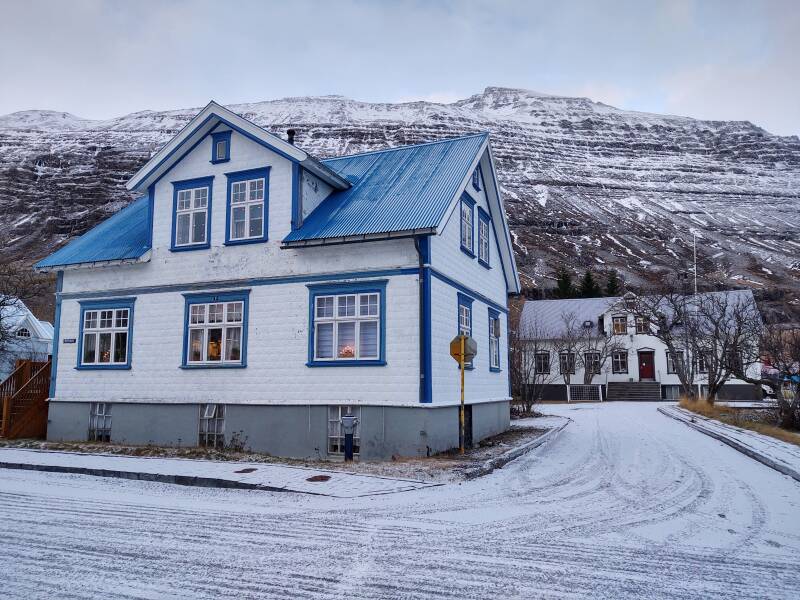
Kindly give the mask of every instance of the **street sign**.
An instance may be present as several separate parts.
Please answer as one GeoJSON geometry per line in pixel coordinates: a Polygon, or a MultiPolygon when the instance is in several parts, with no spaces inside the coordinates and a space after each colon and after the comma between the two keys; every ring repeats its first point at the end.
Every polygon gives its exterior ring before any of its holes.
{"type": "Polygon", "coordinates": [[[458,335],[450,343],[450,354],[457,362],[461,363],[461,339],[464,338],[464,355],[463,359],[465,363],[471,362],[477,353],[477,344],[474,339],[468,336],[462,336],[458,335]]]}

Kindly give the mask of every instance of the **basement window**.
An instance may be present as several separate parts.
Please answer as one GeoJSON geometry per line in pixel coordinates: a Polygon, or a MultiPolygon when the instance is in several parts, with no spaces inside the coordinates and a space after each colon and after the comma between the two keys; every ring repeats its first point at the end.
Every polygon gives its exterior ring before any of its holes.
{"type": "Polygon", "coordinates": [[[347,415],[355,416],[358,420],[354,433],[353,446],[353,451],[354,455],[360,454],[361,407],[345,406],[329,406],[328,427],[328,453],[335,455],[343,454],[345,442],[344,435],[341,424],[341,417],[347,415]]]}
{"type": "Polygon", "coordinates": [[[108,403],[92,403],[90,406],[90,419],[88,437],[88,441],[103,442],[110,442],[110,437],[112,422],[112,404],[108,403]]]}
{"type": "Polygon", "coordinates": [[[224,448],[225,405],[209,403],[200,405],[199,446],[211,448],[224,448]]]}

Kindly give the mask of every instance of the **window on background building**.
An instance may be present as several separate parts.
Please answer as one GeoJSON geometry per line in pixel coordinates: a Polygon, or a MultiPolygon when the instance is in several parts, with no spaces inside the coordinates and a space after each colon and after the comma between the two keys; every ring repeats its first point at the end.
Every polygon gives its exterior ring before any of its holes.
{"type": "Polygon", "coordinates": [[[645,317],[637,316],[635,319],[636,334],[649,334],[650,332],[649,320],[645,317]]]}
{"type": "Polygon", "coordinates": [[[188,329],[188,353],[186,361],[187,365],[201,365],[205,364],[218,365],[242,365],[242,356],[244,317],[244,300],[238,300],[203,303],[199,302],[191,302],[188,307],[189,312],[188,329]]]}
{"type": "Polygon", "coordinates": [[[118,367],[130,365],[130,342],[133,305],[132,301],[126,301],[127,306],[114,306],[107,303],[82,303],[81,338],[79,357],[79,367],[118,367]]]}
{"type": "Polygon", "coordinates": [[[110,442],[110,435],[112,423],[112,403],[91,403],[90,408],[90,419],[88,437],[89,441],[104,442],[110,442]]]}
{"type": "Polygon", "coordinates": [[[627,332],[627,316],[612,316],[612,331],[614,335],[625,335],[627,332]]]}
{"type": "Polygon", "coordinates": [[[345,440],[341,425],[341,417],[349,414],[354,416],[359,420],[354,432],[353,449],[353,454],[360,454],[361,407],[356,406],[328,406],[328,454],[344,454],[345,440]]]}
{"type": "Polygon", "coordinates": [[[224,448],[225,443],[224,432],[225,406],[220,404],[200,404],[199,437],[199,444],[202,447],[219,448],[224,448]]]}
{"type": "Polygon", "coordinates": [[[232,182],[231,187],[229,223],[230,222],[229,241],[236,241],[254,239],[262,239],[264,235],[265,192],[266,178],[257,178],[248,180],[232,182]]]}
{"type": "Polygon", "coordinates": [[[627,351],[615,351],[612,356],[612,369],[613,373],[618,374],[628,374],[628,355],[627,351]]]}
{"type": "Polygon", "coordinates": [[[489,340],[490,362],[490,369],[496,371],[500,370],[500,347],[501,327],[499,313],[489,308],[489,340]]]}
{"type": "Polygon", "coordinates": [[[480,208],[478,214],[478,259],[483,266],[490,267],[490,220],[488,214],[480,208]]]}
{"type": "Polygon", "coordinates": [[[706,354],[701,352],[697,354],[697,368],[698,372],[704,374],[708,373],[708,358],[706,354]]]}
{"type": "Polygon", "coordinates": [[[473,236],[474,220],[474,201],[465,195],[462,197],[460,205],[460,215],[461,249],[474,256],[473,236]]]}
{"type": "Polygon", "coordinates": [[[537,352],[535,355],[535,363],[534,367],[537,374],[550,374],[550,352],[537,352]]]}
{"type": "Polygon", "coordinates": [[[175,247],[187,247],[195,245],[204,245],[208,243],[208,218],[210,187],[206,186],[189,189],[182,189],[177,191],[175,219],[175,247]]]}
{"type": "Polygon", "coordinates": [[[32,337],[30,331],[26,328],[22,327],[23,328],[19,328],[16,332],[16,336],[22,338],[28,338],[32,337]]]}
{"type": "Polygon", "coordinates": [[[677,351],[673,353],[668,351],[667,352],[667,373],[674,374],[678,373],[678,369],[683,366],[684,356],[683,351],[677,351]]]}
{"type": "Polygon", "coordinates": [[[600,354],[597,352],[588,352],[584,354],[584,367],[587,372],[591,374],[600,374],[601,369],[600,360],[600,354]]]}
{"type": "Polygon", "coordinates": [[[575,353],[571,352],[562,352],[559,356],[559,365],[561,374],[575,374],[575,353]]]}

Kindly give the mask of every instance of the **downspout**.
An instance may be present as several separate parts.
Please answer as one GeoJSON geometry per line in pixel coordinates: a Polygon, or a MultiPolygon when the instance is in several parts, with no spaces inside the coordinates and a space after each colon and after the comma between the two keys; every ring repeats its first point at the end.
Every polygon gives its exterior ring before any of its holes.
{"type": "Polygon", "coordinates": [[[430,277],[428,265],[430,258],[430,237],[414,236],[414,245],[418,256],[419,274],[419,297],[418,301],[419,317],[419,403],[430,403],[432,393],[431,368],[430,327],[429,323],[430,315],[430,277]]]}

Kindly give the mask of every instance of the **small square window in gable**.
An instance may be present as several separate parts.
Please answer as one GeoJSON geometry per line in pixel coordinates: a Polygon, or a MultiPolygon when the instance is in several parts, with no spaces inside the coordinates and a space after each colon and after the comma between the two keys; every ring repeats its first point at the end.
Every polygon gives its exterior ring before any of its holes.
{"type": "Polygon", "coordinates": [[[212,151],[211,162],[215,164],[229,161],[230,157],[231,131],[224,131],[220,132],[212,133],[212,151]]]}

